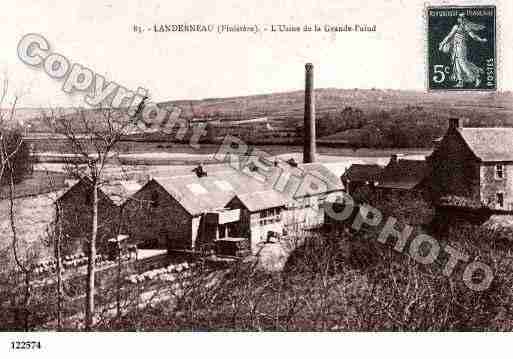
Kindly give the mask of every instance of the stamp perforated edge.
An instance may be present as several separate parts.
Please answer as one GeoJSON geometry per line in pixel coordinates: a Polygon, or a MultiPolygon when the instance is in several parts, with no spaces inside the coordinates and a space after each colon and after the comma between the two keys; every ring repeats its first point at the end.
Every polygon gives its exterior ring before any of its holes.
{"type": "Polygon", "coordinates": [[[502,14],[501,9],[505,0],[475,0],[471,1],[463,0],[458,1],[456,0],[449,1],[443,0],[433,0],[425,3],[422,10],[423,28],[423,42],[424,80],[424,93],[460,93],[473,92],[489,94],[499,92],[503,90],[501,84],[503,76],[502,41],[502,14]],[[428,32],[428,9],[434,7],[438,8],[449,7],[454,8],[459,7],[463,8],[476,7],[495,7],[495,13],[494,23],[495,29],[495,42],[494,47],[496,76],[495,83],[495,88],[491,89],[430,89],[429,84],[429,55],[428,32]]]}

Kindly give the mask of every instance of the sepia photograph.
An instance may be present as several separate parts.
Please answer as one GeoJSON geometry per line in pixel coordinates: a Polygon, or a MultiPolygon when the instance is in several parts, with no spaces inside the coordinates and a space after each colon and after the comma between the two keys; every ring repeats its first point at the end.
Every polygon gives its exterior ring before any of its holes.
{"type": "Polygon", "coordinates": [[[430,345],[469,351],[464,356],[504,354],[507,347],[488,352],[479,340],[513,331],[513,30],[513,4],[505,0],[325,1],[310,3],[284,0],[241,3],[233,1],[89,1],[8,1],[0,15],[0,344],[9,359],[21,353],[58,353],[53,358],[76,352],[133,357],[166,352],[163,345],[173,348],[172,356],[328,356],[347,346],[347,355],[399,355],[398,346],[406,345],[408,357],[429,339],[430,345]]]}

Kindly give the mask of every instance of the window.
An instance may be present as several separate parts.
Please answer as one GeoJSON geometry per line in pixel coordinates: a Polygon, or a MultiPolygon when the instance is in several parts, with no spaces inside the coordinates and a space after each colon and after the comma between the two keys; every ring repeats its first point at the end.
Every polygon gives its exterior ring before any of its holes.
{"type": "Polygon", "coordinates": [[[504,168],[503,164],[497,164],[495,170],[495,177],[498,179],[503,179],[504,177],[504,168]]]}
{"type": "Polygon", "coordinates": [[[496,196],[496,202],[498,207],[503,208],[504,206],[504,193],[497,193],[496,196]]]}
{"type": "Polygon", "coordinates": [[[281,209],[279,208],[269,208],[271,209],[267,209],[260,211],[259,215],[260,219],[259,221],[260,225],[265,225],[281,221],[281,209]]]}

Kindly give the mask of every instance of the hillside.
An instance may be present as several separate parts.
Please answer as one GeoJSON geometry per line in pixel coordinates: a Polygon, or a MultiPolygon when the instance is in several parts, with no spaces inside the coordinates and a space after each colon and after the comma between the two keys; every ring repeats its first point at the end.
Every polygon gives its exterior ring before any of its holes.
{"type": "MultiPolygon", "coordinates": [[[[318,114],[333,111],[339,111],[347,107],[358,107],[365,111],[372,109],[387,109],[409,106],[421,106],[427,108],[444,108],[454,110],[464,110],[492,109],[501,113],[506,113],[513,116],[512,93],[508,92],[495,94],[471,93],[460,94],[448,93],[428,93],[412,91],[386,90],[332,89],[316,89],[316,109],[318,114]]],[[[271,119],[280,119],[286,121],[295,120],[303,116],[304,96],[303,91],[289,92],[241,97],[210,99],[187,101],[171,101],[161,103],[165,105],[173,105],[181,107],[185,116],[202,117],[243,118],[261,117],[265,116],[271,119]]]]}
{"type": "MultiPolygon", "coordinates": [[[[513,126],[513,96],[512,92],[496,93],[429,93],[410,91],[388,90],[330,89],[316,89],[316,106],[318,138],[327,141],[347,141],[356,146],[377,147],[423,147],[430,144],[431,140],[441,135],[445,129],[447,117],[467,118],[465,126],[513,126]]],[[[198,100],[182,100],[162,102],[163,106],[173,105],[182,108],[181,117],[190,120],[194,119],[228,121],[265,117],[272,121],[280,122],[285,127],[293,128],[302,126],[303,117],[304,95],[303,91],[288,92],[227,98],[217,98],[198,100]]],[[[16,117],[31,125],[30,132],[43,132],[48,131],[37,118],[40,111],[33,109],[18,109],[16,117]]]]}

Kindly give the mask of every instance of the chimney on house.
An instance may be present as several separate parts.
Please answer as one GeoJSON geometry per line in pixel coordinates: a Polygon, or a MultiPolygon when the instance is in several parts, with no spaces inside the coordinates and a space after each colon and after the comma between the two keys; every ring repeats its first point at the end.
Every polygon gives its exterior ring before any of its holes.
{"type": "Polygon", "coordinates": [[[309,163],[316,162],[316,145],[315,122],[315,106],[313,72],[313,64],[307,63],[305,66],[305,96],[304,119],[304,142],[303,163],[309,163]]]}
{"type": "Polygon", "coordinates": [[[449,129],[458,129],[460,126],[460,119],[458,118],[450,118],[449,121],[449,129]]]}
{"type": "Polygon", "coordinates": [[[202,164],[199,164],[198,166],[191,170],[197,175],[197,177],[201,178],[202,177],[206,177],[208,172],[204,171],[202,164]]]}

